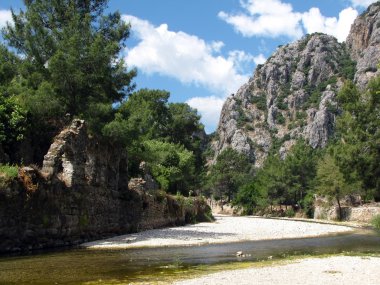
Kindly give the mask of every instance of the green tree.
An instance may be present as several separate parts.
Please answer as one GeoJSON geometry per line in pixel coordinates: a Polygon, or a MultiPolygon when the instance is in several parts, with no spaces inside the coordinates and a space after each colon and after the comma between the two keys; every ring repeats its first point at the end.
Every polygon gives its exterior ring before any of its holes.
{"type": "MultiPolygon", "coordinates": [[[[123,22],[119,13],[104,14],[108,0],[89,0],[85,1],[71,0],[62,1],[56,0],[24,0],[25,11],[21,11],[17,14],[12,10],[13,25],[8,24],[2,33],[5,39],[24,59],[20,73],[23,85],[29,89],[36,92],[38,98],[48,98],[59,103],[62,113],[69,113],[73,116],[81,116],[91,121],[91,117],[96,111],[100,104],[108,105],[121,100],[130,92],[133,87],[131,81],[135,74],[134,70],[128,72],[125,67],[125,63],[119,58],[119,54],[129,34],[129,25],[123,22]]],[[[22,100],[29,101],[35,99],[33,95],[29,96],[23,92],[22,100]]],[[[46,104],[37,104],[41,108],[46,108],[46,104]]]]}
{"type": "Polygon", "coordinates": [[[235,203],[242,205],[246,209],[251,212],[257,207],[261,207],[266,204],[273,205],[280,204],[293,205],[297,204],[308,211],[311,209],[311,204],[310,197],[313,192],[314,180],[316,174],[317,156],[318,151],[314,150],[303,141],[301,140],[294,145],[288,153],[285,159],[282,161],[276,153],[272,153],[266,160],[262,168],[258,170],[253,178],[248,184],[240,188],[235,203]]]}
{"type": "Polygon", "coordinates": [[[6,92],[9,85],[18,73],[19,63],[20,65],[20,60],[12,53],[7,50],[7,49],[4,45],[0,44],[0,92],[6,92]]]}
{"type": "Polygon", "coordinates": [[[360,93],[353,83],[349,82],[344,86],[339,94],[338,99],[343,108],[343,113],[338,119],[337,124],[339,142],[337,146],[335,155],[337,162],[345,176],[345,180],[350,184],[361,183],[367,197],[380,199],[380,115],[380,77],[377,77],[369,83],[367,91],[360,93]]]}
{"type": "Polygon", "coordinates": [[[283,162],[285,183],[285,202],[292,204],[298,204],[304,207],[309,205],[304,205],[306,195],[311,191],[314,185],[313,184],[316,173],[317,161],[317,154],[321,151],[312,149],[305,141],[299,140],[291,149],[283,162]]]}
{"type": "Polygon", "coordinates": [[[192,152],[186,149],[181,145],[155,140],[148,140],[143,142],[144,148],[144,159],[149,165],[153,175],[159,183],[162,189],[174,194],[178,192],[184,195],[188,195],[189,191],[193,190],[195,177],[194,156],[192,152]]]}
{"type": "Polygon", "coordinates": [[[248,158],[244,155],[231,148],[227,148],[218,156],[215,164],[211,167],[210,172],[207,177],[209,187],[212,189],[214,196],[219,198],[226,197],[229,203],[233,199],[239,188],[246,183],[249,177],[249,172],[251,167],[248,158]]]}
{"type": "Polygon", "coordinates": [[[204,131],[204,126],[200,122],[201,116],[198,114],[196,109],[191,108],[188,104],[184,103],[170,103],[168,107],[169,109],[170,118],[171,122],[169,126],[170,138],[175,143],[179,143],[183,145],[189,149],[194,149],[199,146],[194,146],[199,140],[198,134],[204,131]]]}
{"type": "MultiPolygon", "coordinates": [[[[200,117],[195,109],[184,103],[174,103],[168,104],[169,92],[162,90],[156,90],[142,89],[132,94],[125,102],[119,106],[115,115],[114,119],[103,128],[103,134],[116,143],[123,145],[128,149],[129,157],[129,171],[132,176],[138,175],[140,162],[144,159],[146,151],[146,146],[144,142],[152,140],[158,140],[183,146],[187,150],[192,152],[195,158],[194,164],[198,178],[203,170],[202,141],[202,134],[204,134],[204,128],[200,121],[200,117]]],[[[200,179],[197,179],[193,184],[199,184],[200,179]]]]}
{"type": "Polygon", "coordinates": [[[254,183],[250,183],[244,185],[240,187],[236,197],[233,202],[236,205],[242,205],[246,214],[253,214],[255,210],[261,209],[265,209],[268,205],[268,194],[265,188],[259,186],[254,183]]]}
{"type": "Polygon", "coordinates": [[[3,152],[7,155],[12,163],[14,162],[14,157],[17,147],[18,143],[23,140],[27,129],[27,120],[26,111],[22,109],[19,105],[15,103],[14,98],[5,95],[0,93],[0,153],[3,152]]]}
{"type": "Polygon", "coordinates": [[[258,171],[253,181],[256,188],[262,193],[266,193],[268,198],[268,202],[271,206],[273,205],[285,203],[287,190],[286,183],[286,175],[283,161],[276,155],[270,155],[267,159],[262,169],[258,171]]]}
{"type": "Polygon", "coordinates": [[[205,150],[207,137],[204,129],[204,125],[200,122],[201,116],[197,112],[197,110],[191,107],[185,103],[170,103],[168,107],[170,121],[168,129],[168,133],[169,141],[174,143],[183,145],[187,149],[193,152],[195,157],[195,164],[196,170],[199,174],[204,171],[204,167],[205,161],[203,154],[205,150]]]}
{"type": "Polygon", "coordinates": [[[14,54],[8,51],[6,47],[0,44],[0,156],[12,163],[14,162],[18,144],[23,140],[26,134],[28,123],[26,110],[19,105],[15,97],[10,95],[9,88],[18,73],[20,61],[14,54]]]}
{"type": "Polygon", "coordinates": [[[119,106],[113,120],[103,127],[103,134],[114,142],[127,148],[129,156],[129,169],[130,175],[135,176],[139,174],[139,164],[143,159],[143,155],[145,151],[143,142],[157,139],[166,140],[168,132],[168,127],[170,119],[167,103],[170,93],[162,90],[156,90],[142,89],[129,96],[129,98],[119,106]]]}
{"type": "Polygon", "coordinates": [[[343,174],[340,170],[334,159],[331,155],[327,153],[323,158],[319,161],[317,169],[317,185],[316,189],[319,194],[335,199],[338,205],[339,211],[339,219],[342,219],[342,210],[340,200],[346,195],[350,194],[352,191],[352,189],[346,182],[343,174]]]}

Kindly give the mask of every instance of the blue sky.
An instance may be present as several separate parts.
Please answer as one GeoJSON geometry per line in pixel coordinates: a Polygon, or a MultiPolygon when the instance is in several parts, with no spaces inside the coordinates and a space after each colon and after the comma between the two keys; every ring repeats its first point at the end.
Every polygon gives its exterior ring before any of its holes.
{"type": "MultiPolygon", "coordinates": [[[[278,46],[298,39],[307,33],[322,32],[334,35],[340,42],[345,40],[352,22],[374,0],[197,0],[187,1],[183,0],[109,0],[109,10],[119,10],[124,20],[130,22],[132,26],[131,36],[127,41],[127,48],[122,52],[128,65],[136,67],[139,73],[135,81],[138,88],[164,89],[171,92],[171,102],[186,102],[199,111],[207,132],[215,131],[222,105],[226,97],[237,90],[252,75],[256,65],[265,61],[275,50],[278,46]]],[[[0,27],[10,20],[10,6],[17,10],[22,7],[22,0],[0,0],[0,27]]]]}

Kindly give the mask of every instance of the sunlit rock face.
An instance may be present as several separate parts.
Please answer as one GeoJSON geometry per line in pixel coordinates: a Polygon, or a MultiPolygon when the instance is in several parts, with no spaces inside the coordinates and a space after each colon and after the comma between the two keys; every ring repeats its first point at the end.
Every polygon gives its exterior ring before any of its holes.
{"type": "Polygon", "coordinates": [[[314,148],[325,147],[329,139],[334,133],[336,116],[341,111],[336,101],[336,96],[346,79],[354,80],[360,88],[364,89],[370,78],[378,74],[377,65],[380,60],[380,4],[375,3],[362,15],[358,17],[352,27],[346,43],[339,43],[334,37],[318,33],[306,36],[298,41],[278,48],[274,54],[262,65],[258,65],[252,77],[234,94],[227,98],[222,110],[217,131],[216,139],[211,143],[215,153],[214,160],[224,149],[231,147],[248,156],[256,168],[262,166],[271,148],[275,145],[283,159],[297,139],[303,138],[314,148]]]}

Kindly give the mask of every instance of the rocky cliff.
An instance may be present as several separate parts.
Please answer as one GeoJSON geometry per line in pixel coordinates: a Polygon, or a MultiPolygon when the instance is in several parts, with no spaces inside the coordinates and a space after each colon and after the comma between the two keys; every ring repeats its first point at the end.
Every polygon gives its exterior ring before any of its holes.
{"type": "Polygon", "coordinates": [[[369,81],[372,77],[380,74],[377,67],[380,61],[380,3],[378,2],[370,6],[367,11],[358,17],[353,24],[349,35],[347,38],[346,43],[352,59],[357,62],[356,68],[355,81],[360,88],[364,89],[369,81]]]}
{"type": "Polygon", "coordinates": [[[202,220],[209,209],[205,202],[196,198],[178,199],[159,191],[148,173],[142,178],[128,179],[126,154],[124,150],[107,142],[103,142],[88,136],[85,122],[81,120],[74,120],[71,125],[64,129],[55,139],[44,159],[43,166],[41,170],[36,167],[22,167],[19,171],[19,177],[4,187],[0,187],[0,252],[4,252],[70,245],[107,236],[172,225],[179,225],[192,220],[202,220]]]}
{"type": "Polygon", "coordinates": [[[334,37],[318,33],[306,36],[297,42],[278,47],[275,53],[262,65],[258,65],[252,78],[234,94],[227,98],[222,110],[215,140],[211,143],[215,151],[215,157],[225,149],[231,147],[247,155],[256,167],[261,167],[271,149],[276,149],[283,158],[299,137],[305,139],[313,148],[324,147],[333,133],[335,124],[335,118],[339,111],[335,97],[346,79],[353,79],[361,88],[365,88],[370,78],[378,74],[377,65],[380,59],[380,3],[375,3],[369,7],[367,11],[357,19],[353,25],[346,43],[339,43],[334,37]]]}

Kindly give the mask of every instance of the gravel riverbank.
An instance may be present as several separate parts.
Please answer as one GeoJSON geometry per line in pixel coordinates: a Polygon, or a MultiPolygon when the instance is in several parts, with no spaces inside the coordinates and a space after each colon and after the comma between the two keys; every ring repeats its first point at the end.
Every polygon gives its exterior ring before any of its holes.
{"type": "Polygon", "coordinates": [[[292,285],[303,284],[313,285],[325,284],[334,285],[349,284],[356,285],[360,284],[365,285],[371,285],[380,284],[380,258],[376,257],[335,256],[326,258],[311,258],[295,261],[290,264],[282,265],[276,265],[258,268],[254,268],[226,271],[211,274],[198,278],[176,282],[175,285],[220,285],[225,284],[232,285],[236,284],[241,285],[250,285],[254,284],[267,285],[292,285]]]}
{"type": "Polygon", "coordinates": [[[182,227],[178,227],[150,230],[133,234],[129,234],[82,244],[83,247],[97,249],[108,249],[146,247],[188,246],[197,245],[260,240],[309,237],[319,236],[337,233],[341,233],[353,231],[350,227],[335,225],[286,220],[267,219],[249,216],[242,217],[220,216],[216,216],[216,221],[211,223],[201,223],[182,227]]]}

